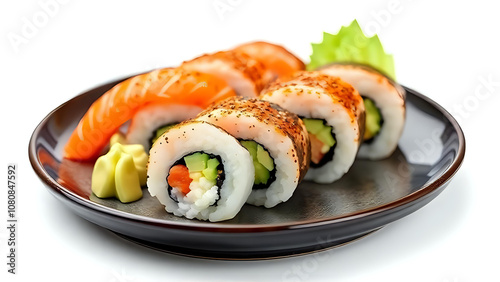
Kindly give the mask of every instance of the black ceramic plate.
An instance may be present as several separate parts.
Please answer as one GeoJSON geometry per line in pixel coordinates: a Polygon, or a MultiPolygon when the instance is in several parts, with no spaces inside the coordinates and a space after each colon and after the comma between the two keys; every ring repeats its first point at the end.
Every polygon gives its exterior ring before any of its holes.
{"type": "Polygon", "coordinates": [[[290,200],[271,209],[246,205],[234,219],[218,223],[213,223],[176,217],[165,212],[161,204],[146,191],[142,199],[128,205],[113,199],[100,199],[91,194],[90,182],[93,163],[71,162],[62,158],[62,149],[69,135],[92,102],[118,82],[116,81],[95,88],[72,99],[51,112],[35,129],[29,144],[29,157],[34,170],[52,194],[81,217],[110,230],[137,243],[165,251],[193,256],[226,259],[263,259],[302,254],[341,245],[361,237],[413,212],[434,199],[449,183],[461,165],[465,151],[465,138],[455,119],[440,106],[425,96],[407,88],[407,121],[398,149],[390,158],[380,161],[356,160],[352,168],[341,180],[329,185],[321,185],[308,182],[301,183],[290,200]]]}

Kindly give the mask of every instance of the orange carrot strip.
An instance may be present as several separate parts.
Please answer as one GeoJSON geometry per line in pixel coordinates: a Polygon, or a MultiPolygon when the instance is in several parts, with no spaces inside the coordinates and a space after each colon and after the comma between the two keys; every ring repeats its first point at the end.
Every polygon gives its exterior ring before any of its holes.
{"type": "Polygon", "coordinates": [[[167,180],[167,181],[170,186],[179,190],[185,195],[190,192],[190,188],[189,187],[192,180],[189,175],[189,171],[187,167],[183,165],[179,164],[174,166],[170,169],[170,171],[167,180]]]}

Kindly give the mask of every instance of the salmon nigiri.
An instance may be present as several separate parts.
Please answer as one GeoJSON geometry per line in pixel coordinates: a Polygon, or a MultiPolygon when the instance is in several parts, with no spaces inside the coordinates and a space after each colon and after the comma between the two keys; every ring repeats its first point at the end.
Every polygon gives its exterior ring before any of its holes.
{"type": "Polygon", "coordinates": [[[275,44],[259,41],[239,45],[232,50],[245,53],[262,63],[270,74],[266,74],[267,76],[271,75],[274,78],[281,78],[293,75],[297,71],[304,70],[305,66],[302,60],[283,47],[275,44]]]}
{"type": "Polygon", "coordinates": [[[103,149],[108,143],[111,136],[141,108],[151,103],[171,103],[195,105],[203,108],[216,101],[235,95],[234,91],[225,81],[210,74],[177,68],[165,68],[132,77],[116,85],[93,103],[82,118],[70,137],[64,149],[64,157],[73,160],[92,160],[98,157],[103,149]]]}
{"type": "Polygon", "coordinates": [[[194,71],[198,71],[206,73],[210,73],[225,80],[235,91],[237,95],[247,97],[257,97],[270,78],[265,77],[266,70],[263,64],[245,53],[236,51],[221,51],[211,54],[206,54],[191,60],[183,62],[181,66],[182,68],[194,71]]]}

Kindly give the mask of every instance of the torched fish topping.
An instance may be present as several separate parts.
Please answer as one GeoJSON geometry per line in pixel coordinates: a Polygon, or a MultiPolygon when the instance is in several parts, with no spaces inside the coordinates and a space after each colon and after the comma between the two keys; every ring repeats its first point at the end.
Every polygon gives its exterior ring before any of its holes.
{"type": "MultiPolygon", "coordinates": [[[[294,148],[291,156],[294,160],[300,166],[299,179],[302,180],[309,166],[310,158],[310,144],[308,135],[303,121],[295,114],[285,110],[276,104],[254,98],[232,97],[211,105],[197,116],[202,116],[207,115],[210,117],[212,111],[218,110],[219,114],[217,118],[224,118],[225,115],[231,115],[236,113],[237,117],[242,116],[253,117],[259,122],[268,125],[272,125],[279,134],[286,136],[292,141],[294,148]]],[[[258,124],[252,126],[258,126],[258,124]]]]}
{"type": "Polygon", "coordinates": [[[404,100],[406,99],[406,93],[404,89],[397,83],[390,78],[385,74],[371,67],[362,64],[350,63],[345,63],[337,62],[337,63],[326,65],[317,70],[321,72],[330,68],[362,70],[369,75],[376,77],[379,84],[389,88],[395,87],[400,97],[404,100]]]}
{"type": "MultiPolygon", "coordinates": [[[[359,121],[360,123],[364,123],[364,106],[362,98],[357,91],[349,84],[337,77],[327,75],[316,71],[310,72],[297,72],[294,77],[288,80],[279,80],[269,85],[266,89],[262,91],[262,95],[272,95],[273,92],[279,90],[286,94],[287,92],[291,93],[297,91],[306,93],[303,94],[313,94],[320,95],[325,93],[329,94],[334,102],[341,105],[348,110],[353,122],[359,121]],[[307,91],[304,87],[310,88],[307,91]]],[[[364,126],[359,127],[364,129],[364,126]]]]}
{"type": "Polygon", "coordinates": [[[262,63],[243,52],[230,50],[231,51],[221,51],[211,54],[205,54],[189,61],[186,61],[180,66],[184,68],[189,68],[195,66],[198,64],[220,62],[229,68],[240,72],[243,76],[254,84],[255,88],[255,94],[258,94],[265,86],[268,82],[265,76],[266,69],[262,63]]]}

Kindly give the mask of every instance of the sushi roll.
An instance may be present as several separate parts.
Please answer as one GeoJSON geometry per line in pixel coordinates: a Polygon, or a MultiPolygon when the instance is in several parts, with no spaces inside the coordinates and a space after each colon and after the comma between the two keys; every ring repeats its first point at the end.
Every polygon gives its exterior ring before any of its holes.
{"type": "Polygon", "coordinates": [[[272,81],[277,78],[282,78],[290,76],[297,71],[304,70],[305,66],[301,59],[300,59],[285,48],[281,46],[267,42],[259,41],[246,43],[238,46],[233,50],[240,51],[261,62],[265,67],[268,77],[272,77],[272,81]]]}
{"type": "Polygon", "coordinates": [[[338,78],[317,72],[300,72],[288,80],[283,80],[273,83],[262,92],[261,99],[275,103],[299,116],[305,124],[311,144],[311,159],[310,168],[305,176],[305,180],[310,180],[320,183],[331,183],[340,178],[349,170],[353,163],[361,143],[364,129],[365,111],[361,96],[352,86],[338,78]]]}
{"type": "Polygon", "coordinates": [[[147,184],[149,193],[165,206],[166,211],[177,216],[182,216],[190,219],[194,218],[214,222],[231,219],[237,214],[245,203],[252,189],[254,168],[250,154],[237,140],[220,127],[201,121],[189,120],[173,127],[168,130],[156,140],[151,149],[147,172],[148,179],[147,184]]]}
{"type": "MultiPolygon", "coordinates": [[[[239,46],[228,52],[221,52],[210,55],[206,55],[196,59],[189,63],[184,63],[184,67],[189,68],[191,67],[196,68],[201,66],[197,63],[205,62],[207,68],[212,64],[231,64],[241,72],[247,70],[248,74],[255,73],[262,73],[262,78],[266,77],[265,81],[281,77],[289,76],[296,71],[305,69],[304,63],[297,57],[281,46],[265,42],[251,42],[239,46]],[[259,69],[259,64],[253,65],[255,60],[259,61],[262,65],[259,69]],[[209,62],[211,57],[213,60],[209,62]]],[[[132,119],[126,135],[126,141],[131,144],[141,144],[149,151],[154,140],[169,127],[182,121],[192,118],[203,109],[195,105],[167,104],[153,104],[143,108],[136,113],[132,119]]],[[[234,75],[235,70],[223,69],[217,69],[218,72],[224,71],[231,75],[234,75]]],[[[259,77],[254,74],[252,80],[260,81],[259,77]]],[[[247,90],[242,90],[242,93],[247,93],[247,90]]],[[[259,91],[263,86],[258,86],[259,91]]],[[[231,79],[224,76],[224,78],[231,79]]]]}
{"type": "Polygon", "coordinates": [[[85,161],[90,160],[95,160],[109,143],[111,137],[142,108],[151,104],[186,104],[198,106],[203,108],[218,100],[236,95],[230,86],[222,79],[210,74],[176,68],[165,68],[134,76],[119,83],[106,92],[93,103],[81,119],[69,138],[64,149],[64,157],[68,159],[85,161]]]}
{"type": "Polygon", "coordinates": [[[204,109],[196,105],[168,103],[166,104],[151,104],[143,107],[135,113],[126,132],[125,139],[127,144],[141,144],[147,152],[151,148],[154,141],[170,127],[189,119],[193,118],[204,109]]]}
{"type": "Polygon", "coordinates": [[[239,96],[250,97],[257,97],[260,92],[271,77],[265,77],[265,68],[263,64],[257,60],[242,52],[234,51],[221,51],[211,54],[206,54],[191,60],[183,62],[180,67],[192,71],[197,71],[212,74],[226,81],[234,90],[239,96]]]}
{"type": "Polygon", "coordinates": [[[309,166],[309,141],[305,126],[301,120],[294,114],[287,111],[275,104],[253,98],[231,97],[212,106],[200,113],[196,119],[208,122],[219,126],[239,140],[244,147],[248,149],[252,158],[255,173],[251,175],[253,182],[251,194],[248,198],[247,203],[258,206],[263,206],[270,208],[288,200],[292,195],[299,183],[303,178],[309,166]]]}
{"type": "Polygon", "coordinates": [[[326,74],[340,77],[340,78],[353,86],[362,95],[366,111],[366,124],[363,143],[358,154],[358,158],[365,158],[373,160],[377,160],[389,157],[396,149],[404,127],[405,121],[405,92],[403,88],[383,74],[368,66],[352,64],[334,64],[321,68],[320,71],[326,74]]]}

